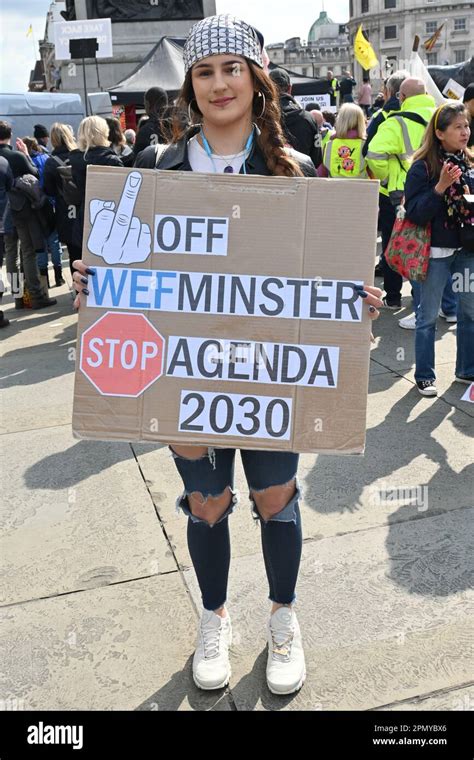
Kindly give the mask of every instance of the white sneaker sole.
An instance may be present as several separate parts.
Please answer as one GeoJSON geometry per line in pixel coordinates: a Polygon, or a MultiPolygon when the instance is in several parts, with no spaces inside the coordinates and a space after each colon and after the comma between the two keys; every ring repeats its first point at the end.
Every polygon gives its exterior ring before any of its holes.
{"type": "Polygon", "coordinates": [[[399,327],[406,330],[410,330],[412,331],[416,330],[416,325],[412,325],[402,324],[400,321],[399,323],[399,327]]]}
{"type": "Polygon", "coordinates": [[[229,665],[229,670],[226,678],[220,684],[216,685],[209,686],[199,682],[193,672],[193,680],[195,684],[199,689],[204,690],[216,690],[221,689],[225,687],[229,684],[230,678],[232,674],[231,668],[229,665]]]}
{"type": "Polygon", "coordinates": [[[427,397],[435,397],[438,395],[436,390],[431,389],[427,390],[423,390],[419,388],[418,387],[418,391],[422,396],[427,397]]]}
{"type": "Polygon", "coordinates": [[[267,681],[267,685],[271,693],[275,695],[282,696],[291,694],[296,692],[300,690],[305,682],[306,676],[306,668],[297,686],[285,691],[279,690],[274,689],[267,681]]]}

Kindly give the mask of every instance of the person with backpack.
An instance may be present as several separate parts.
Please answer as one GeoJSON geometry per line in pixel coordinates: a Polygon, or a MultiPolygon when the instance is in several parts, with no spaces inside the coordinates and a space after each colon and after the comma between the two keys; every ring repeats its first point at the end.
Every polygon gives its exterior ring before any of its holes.
{"type": "MultiPolygon", "coordinates": [[[[179,107],[189,113],[191,128],[183,129],[179,115],[173,126],[173,142],[168,146],[147,147],[140,155],[136,167],[175,171],[192,171],[216,174],[241,174],[286,177],[316,176],[314,166],[308,157],[286,147],[280,121],[279,97],[276,88],[264,69],[262,50],[255,29],[242,20],[227,14],[203,19],[191,28],[184,47],[185,80],[179,98],[179,107]]],[[[232,634],[230,617],[225,605],[231,552],[228,519],[238,501],[232,486],[236,449],[181,444],[170,447],[185,489],[177,504],[188,517],[188,545],[200,587],[204,607],[199,625],[197,645],[193,660],[193,678],[198,687],[206,690],[223,688],[230,680],[229,650],[232,634]]],[[[249,486],[253,518],[260,523],[263,551],[272,607],[267,628],[268,651],[266,678],[271,692],[282,695],[293,693],[303,686],[306,673],[302,638],[294,609],[295,591],[302,550],[302,531],[299,505],[300,491],[297,478],[298,454],[290,452],[240,449],[249,486]]],[[[88,294],[88,277],[94,276],[94,270],[78,260],[73,278],[78,295],[75,304],[80,307],[83,293],[88,294]]],[[[378,288],[363,294],[371,316],[377,316],[378,288]]]]}
{"type": "Polygon", "coordinates": [[[289,73],[285,70],[277,67],[268,74],[277,87],[279,94],[281,113],[281,125],[289,145],[299,152],[308,155],[317,169],[322,162],[321,138],[318,125],[309,113],[303,109],[291,94],[292,89],[289,73]]]}
{"type": "Polygon", "coordinates": [[[399,91],[401,85],[405,79],[409,78],[409,71],[398,70],[389,76],[384,85],[384,100],[380,108],[374,112],[370,121],[367,127],[367,137],[363,152],[364,156],[366,156],[371,141],[376,134],[381,124],[392,114],[400,110],[399,91]]]}
{"type": "Polygon", "coordinates": [[[51,215],[54,223],[54,214],[47,203],[44,209],[40,208],[41,194],[39,184],[39,172],[29,156],[27,146],[19,137],[16,142],[17,151],[11,147],[12,128],[11,124],[0,120],[0,155],[8,161],[14,177],[14,184],[9,193],[9,205],[11,222],[16,233],[5,235],[5,247],[7,271],[14,285],[15,308],[19,309],[23,308],[23,295],[19,286],[21,280],[19,263],[18,238],[20,242],[24,279],[33,309],[40,309],[55,305],[58,301],[50,298],[41,281],[35,252],[43,250],[45,238],[52,230],[51,215]],[[48,209],[52,214],[47,214],[48,209]]]}
{"type": "MultiPolygon", "coordinates": [[[[6,227],[6,223],[8,215],[8,193],[11,189],[14,181],[12,172],[8,162],[4,157],[0,156],[0,270],[2,269],[5,249],[4,242],[6,227]]],[[[4,315],[3,311],[0,311],[0,328],[9,326],[9,321],[4,315]]],[[[0,297],[0,303],[3,297],[4,284],[1,282],[0,297]]]]}
{"type": "MultiPolygon", "coordinates": [[[[55,275],[55,285],[59,286],[65,283],[62,274],[62,265],[61,261],[62,253],[61,247],[56,226],[57,218],[55,213],[55,226],[51,233],[45,239],[44,251],[37,252],[37,258],[40,274],[40,278],[45,288],[49,288],[50,286],[48,271],[48,252],[51,256],[55,275]]],[[[40,186],[44,191],[44,176],[45,166],[49,158],[49,154],[40,151],[40,146],[35,138],[28,137],[24,137],[23,140],[27,147],[32,161],[38,169],[40,186]]],[[[55,208],[55,202],[53,198],[49,196],[49,200],[53,208],[55,208]]]]}
{"type": "MultiPolygon", "coordinates": [[[[376,134],[372,137],[366,156],[368,166],[373,176],[381,181],[381,186],[384,190],[386,200],[380,199],[379,223],[382,236],[382,248],[385,253],[391,235],[396,216],[396,210],[402,202],[406,177],[413,154],[421,145],[426,127],[436,108],[435,100],[427,94],[424,81],[408,77],[401,82],[399,90],[400,111],[395,111],[379,124],[376,134]]],[[[401,307],[402,276],[388,267],[384,255],[383,262],[385,296],[383,301],[385,308],[398,311],[401,307]]]]}
{"type": "Polygon", "coordinates": [[[138,130],[133,148],[134,155],[137,157],[139,153],[149,146],[167,142],[167,122],[165,114],[168,106],[168,96],[166,90],[157,86],[153,86],[146,91],[144,97],[144,102],[147,119],[143,121],[139,120],[138,130]]]}
{"type": "Polygon", "coordinates": [[[113,166],[124,167],[121,159],[110,146],[109,135],[109,126],[104,118],[97,116],[90,116],[82,120],[79,126],[77,136],[78,148],[70,152],[69,159],[72,169],[72,178],[79,191],[79,202],[77,206],[77,216],[74,223],[73,238],[73,244],[82,251],[84,216],[84,208],[86,188],[87,165],[113,166]]]}
{"type": "Polygon", "coordinates": [[[352,103],[346,103],[341,108],[336,119],[335,130],[325,145],[322,165],[318,169],[318,177],[367,179],[368,175],[365,160],[362,154],[362,150],[366,136],[366,126],[364,113],[359,105],[352,103]]]}
{"type": "MultiPolygon", "coordinates": [[[[69,158],[71,152],[78,149],[72,133],[67,125],[57,122],[51,126],[50,137],[53,150],[44,167],[44,189],[48,196],[54,199],[56,212],[56,222],[59,239],[63,244],[67,246],[71,273],[73,273],[72,262],[81,255],[81,249],[74,245],[73,238],[74,224],[77,217],[77,206],[81,203],[82,196],[72,178],[72,169],[69,158]]],[[[56,284],[61,284],[57,282],[61,272],[55,268],[56,284]]]]}

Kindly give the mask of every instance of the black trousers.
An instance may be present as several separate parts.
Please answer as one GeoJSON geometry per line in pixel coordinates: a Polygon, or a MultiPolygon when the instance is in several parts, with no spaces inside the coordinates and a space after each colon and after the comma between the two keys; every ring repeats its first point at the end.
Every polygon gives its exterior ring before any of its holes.
{"type": "Polygon", "coordinates": [[[82,258],[82,252],[80,247],[69,243],[67,243],[67,247],[69,258],[69,263],[71,274],[73,274],[75,270],[73,268],[72,264],[74,260],[82,258]]]}
{"type": "Polygon", "coordinates": [[[384,279],[384,287],[388,304],[391,305],[401,299],[401,293],[403,278],[396,272],[389,267],[385,258],[385,253],[392,231],[396,216],[396,210],[387,195],[379,194],[379,220],[378,225],[382,239],[382,248],[383,252],[381,261],[384,279]]]}

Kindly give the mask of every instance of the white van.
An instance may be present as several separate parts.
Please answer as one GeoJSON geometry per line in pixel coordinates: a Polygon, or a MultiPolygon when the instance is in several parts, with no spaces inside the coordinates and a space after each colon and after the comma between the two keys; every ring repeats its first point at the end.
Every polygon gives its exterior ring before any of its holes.
{"type": "MultiPolygon", "coordinates": [[[[9,122],[12,126],[12,144],[14,148],[16,137],[33,136],[34,124],[41,124],[47,127],[48,131],[53,123],[58,122],[71,125],[76,136],[77,129],[85,114],[81,96],[73,93],[25,92],[27,93],[0,93],[0,119],[9,122]]],[[[89,103],[89,113],[104,116],[112,116],[112,106],[109,93],[92,93],[88,95],[89,103]]]]}

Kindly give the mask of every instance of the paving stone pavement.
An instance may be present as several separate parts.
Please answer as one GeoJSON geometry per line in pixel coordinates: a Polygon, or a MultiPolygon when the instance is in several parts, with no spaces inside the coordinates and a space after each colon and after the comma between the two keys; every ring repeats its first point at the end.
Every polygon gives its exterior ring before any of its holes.
{"type": "Polygon", "coordinates": [[[304,689],[290,697],[274,697],[265,686],[266,630],[269,604],[258,526],[251,518],[244,475],[238,460],[235,477],[242,501],[231,518],[232,558],[228,604],[233,623],[232,676],[228,689],[201,693],[192,682],[191,663],[201,602],[186,543],[186,519],[174,509],[181,485],[167,447],[160,445],[77,441],[71,435],[71,420],[76,324],[67,285],[52,291],[59,304],[41,312],[15,311],[8,294],[1,305],[12,324],[2,332],[2,518],[1,650],[4,666],[0,702],[5,709],[124,710],[474,710],[473,618],[474,407],[460,400],[466,387],[454,382],[455,327],[440,320],[436,347],[439,396],[436,400],[420,398],[413,380],[413,333],[399,329],[397,319],[410,313],[411,301],[407,288],[400,313],[384,312],[374,327],[377,342],[372,346],[366,453],[363,457],[301,456],[299,477],[304,493],[301,505],[304,541],[296,607],[302,629],[308,668],[304,689]],[[421,488],[418,499],[392,499],[391,489],[421,488]]]}

